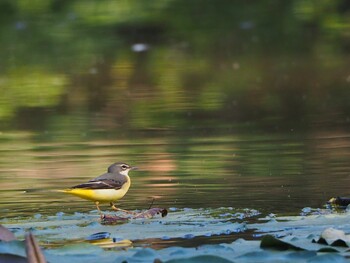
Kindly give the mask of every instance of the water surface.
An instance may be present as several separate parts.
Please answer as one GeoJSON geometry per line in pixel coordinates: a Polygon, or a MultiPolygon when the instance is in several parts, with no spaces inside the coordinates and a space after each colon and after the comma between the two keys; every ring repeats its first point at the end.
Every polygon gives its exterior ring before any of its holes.
{"type": "Polygon", "coordinates": [[[69,187],[91,179],[104,172],[109,164],[118,161],[122,161],[138,166],[140,170],[131,172],[132,185],[128,193],[119,203],[121,207],[129,209],[146,209],[154,200],[154,205],[164,207],[216,208],[220,207],[251,208],[266,213],[298,213],[302,207],[322,207],[331,196],[347,195],[347,184],[349,180],[349,166],[346,158],[349,154],[350,139],[347,134],[318,134],[313,137],[309,134],[295,132],[277,133],[242,133],[223,130],[217,135],[185,133],[169,131],[163,136],[155,135],[151,132],[144,132],[135,139],[131,138],[87,139],[80,142],[51,143],[36,141],[36,134],[16,134],[12,136],[3,133],[1,143],[1,186],[1,206],[4,212],[3,216],[29,216],[61,212],[88,211],[95,209],[92,203],[75,197],[53,192],[51,190],[69,187]]]}
{"type": "Polygon", "coordinates": [[[1,61],[0,68],[0,218],[27,217],[31,219],[45,215],[97,212],[91,202],[52,191],[85,182],[103,173],[111,163],[122,161],[141,168],[131,173],[132,183],[129,193],[117,204],[124,209],[146,209],[152,204],[159,207],[216,209],[220,207],[257,210],[262,214],[296,215],[305,207],[322,208],[329,197],[349,195],[350,158],[349,27],[349,5],[342,1],[315,2],[295,0],[291,1],[181,1],[90,1],[77,0],[73,1],[6,1],[0,4],[1,61]]]}

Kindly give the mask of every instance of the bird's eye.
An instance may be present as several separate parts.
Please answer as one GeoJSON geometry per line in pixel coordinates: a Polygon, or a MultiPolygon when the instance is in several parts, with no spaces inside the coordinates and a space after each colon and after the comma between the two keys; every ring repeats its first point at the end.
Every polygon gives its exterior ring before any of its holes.
{"type": "Polygon", "coordinates": [[[122,167],[121,168],[124,170],[125,170],[129,167],[128,166],[124,164],[120,166],[122,167]]]}

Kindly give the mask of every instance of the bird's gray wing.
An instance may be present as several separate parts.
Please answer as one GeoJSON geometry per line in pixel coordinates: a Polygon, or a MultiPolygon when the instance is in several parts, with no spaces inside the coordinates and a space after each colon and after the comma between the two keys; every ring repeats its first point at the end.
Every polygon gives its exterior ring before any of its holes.
{"type": "Polygon", "coordinates": [[[118,181],[123,179],[121,178],[120,180],[120,174],[116,173],[105,173],[89,181],[90,182],[105,180],[114,180],[118,181]]]}
{"type": "Polygon", "coordinates": [[[121,188],[122,186],[126,181],[118,180],[100,180],[96,181],[90,181],[86,183],[80,184],[72,187],[74,190],[74,188],[89,189],[115,189],[117,190],[121,188]]]}

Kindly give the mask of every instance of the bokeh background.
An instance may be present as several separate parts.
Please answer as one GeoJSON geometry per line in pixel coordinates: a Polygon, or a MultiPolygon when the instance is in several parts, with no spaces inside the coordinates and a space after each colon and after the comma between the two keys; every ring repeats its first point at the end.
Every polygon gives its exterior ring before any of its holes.
{"type": "Polygon", "coordinates": [[[0,157],[1,208],[9,215],[93,209],[93,205],[84,201],[44,191],[74,185],[103,173],[109,164],[116,161],[124,161],[141,168],[132,174],[133,186],[121,204],[125,208],[146,208],[154,197],[157,205],[181,207],[249,207],[268,212],[294,213],[304,206],[321,207],[331,196],[348,194],[350,143],[350,2],[345,0],[238,1],[182,0],[129,1],[94,0],[1,0],[0,5],[0,157]],[[22,194],[27,188],[35,192],[22,194]]]}

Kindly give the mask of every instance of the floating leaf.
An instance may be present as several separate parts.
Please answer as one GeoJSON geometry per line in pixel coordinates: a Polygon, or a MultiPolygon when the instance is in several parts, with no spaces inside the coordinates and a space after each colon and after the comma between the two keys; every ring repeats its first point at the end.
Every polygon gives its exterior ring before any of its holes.
{"type": "Polygon", "coordinates": [[[120,240],[115,238],[109,238],[105,239],[101,239],[99,240],[89,241],[89,242],[94,245],[97,245],[102,248],[119,248],[121,249],[129,247],[132,245],[132,241],[125,239],[120,240]]]}
{"type": "Polygon", "coordinates": [[[276,238],[271,235],[266,235],[262,238],[261,242],[260,247],[264,249],[270,249],[281,250],[281,251],[290,249],[299,251],[300,250],[305,250],[301,248],[293,245],[284,241],[280,240],[276,238]]]}
{"type": "Polygon", "coordinates": [[[111,237],[111,234],[108,232],[97,232],[99,233],[95,233],[87,237],[86,240],[91,241],[99,240],[103,239],[107,239],[111,237]]]}
{"type": "MultiPolygon", "coordinates": [[[[0,255],[14,255],[16,256],[25,258],[26,256],[25,247],[24,242],[16,240],[7,242],[0,241],[0,255]]],[[[4,261],[0,261],[1,262],[3,262],[4,261]]]]}
{"type": "Polygon", "coordinates": [[[123,248],[128,247],[132,245],[132,243],[130,240],[118,238],[111,238],[111,233],[107,232],[99,232],[91,235],[86,238],[87,241],[92,244],[97,245],[103,248],[123,248]]]}
{"type": "MultiPolygon", "coordinates": [[[[188,235],[209,237],[224,234],[241,232],[245,231],[245,223],[238,223],[230,220],[218,218],[214,218],[211,214],[217,214],[217,211],[213,209],[178,209],[178,211],[170,213],[165,217],[161,217],[161,214],[150,219],[139,218],[134,220],[131,218],[118,217],[113,213],[106,213],[102,221],[107,221],[107,224],[100,224],[101,220],[99,216],[94,214],[70,214],[47,216],[44,215],[40,218],[28,220],[26,217],[22,219],[18,218],[13,222],[8,222],[5,227],[15,228],[19,230],[16,232],[17,238],[24,238],[23,234],[26,230],[30,229],[43,246],[52,246],[53,243],[56,247],[71,243],[84,242],[88,236],[100,232],[107,232],[111,233],[111,238],[118,238],[130,240],[139,240],[168,237],[168,239],[175,238],[182,238],[188,235]],[[112,223],[123,223],[116,228],[112,223]]],[[[154,209],[150,211],[155,213],[163,211],[154,209]]]]}
{"type": "MultiPolygon", "coordinates": [[[[131,216],[126,218],[120,216],[118,227],[111,224],[101,224],[100,217],[93,213],[84,213],[66,214],[28,218],[4,219],[0,221],[7,227],[18,229],[15,233],[16,237],[20,239],[24,237],[23,233],[29,229],[35,234],[41,245],[50,249],[45,250],[45,257],[50,263],[71,262],[79,263],[96,262],[102,263],[113,262],[161,262],[191,262],[221,260],[225,262],[327,262],[330,258],[337,262],[346,262],[346,257],[350,257],[349,247],[332,247],[327,244],[312,243],[312,239],[318,238],[325,229],[335,225],[341,226],[346,232],[349,227],[350,213],[318,215],[295,216],[267,218],[259,223],[241,223],[241,214],[236,216],[238,210],[225,208],[216,209],[172,209],[173,212],[165,217],[158,216],[148,219],[147,217],[135,219],[131,216]],[[223,241],[222,236],[235,235],[246,230],[250,230],[243,235],[251,235],[253,231],[261,237],[274,234],[276,236],[262,242],[258,240],[248,241],[240,239],[228,244],[198,246],[197,240],[223,241]],[[174,240],[177,244],[189,237],[192,248],[174,247],[174,240]],[[154,248],[142,248],[145,244],[154,248]],[[161,241],[162,247],[156,247],[161,241]]],[[[15,254],[16,247],[9,248],[0,243],[0,254],[6,251],[15,254]]],[[[105,218],[115,220],[116,214],[106,213],[105,218]]],[[[250,213],[244,213],[243,218],[248,218],[250,213]]],[[[157,214],[162,215],[159,209],[157,214]]]]}

